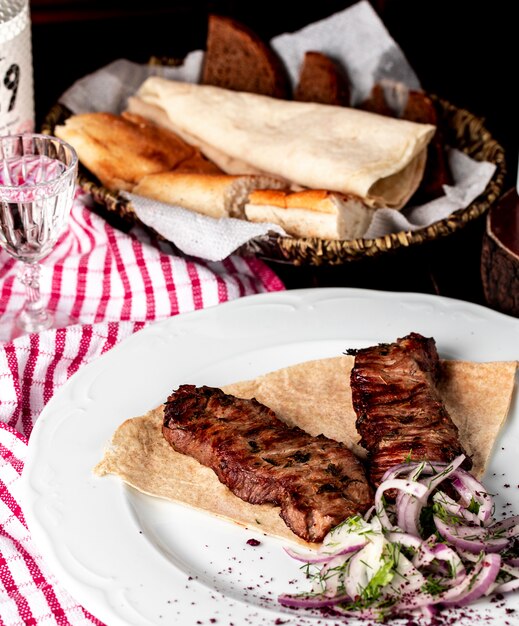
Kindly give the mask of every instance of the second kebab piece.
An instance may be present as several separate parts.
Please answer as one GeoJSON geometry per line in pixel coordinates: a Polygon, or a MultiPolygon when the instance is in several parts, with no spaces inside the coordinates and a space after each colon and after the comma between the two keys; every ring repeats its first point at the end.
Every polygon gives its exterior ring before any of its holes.
{"type": "MultiPolygon", "coordinates": [[[[412,333],[390,344],[382,344],[364,349],[349,351],[356,356],[350,379],[353,406],[357,415],[356,426],[362,438],[360,443],[368,451],[369,473],[372,484],[378,487],[385,472],[392,467],[407,461],[449,462],[461,454],[466,454],[459,440],[458,430],[442,401],[438,388],[441,375],[441,366],[434,339],[424,337],[417,333],[412,333]]],[[[468,457],[464,465],[470,470],[471,462],[468,457]]]]}

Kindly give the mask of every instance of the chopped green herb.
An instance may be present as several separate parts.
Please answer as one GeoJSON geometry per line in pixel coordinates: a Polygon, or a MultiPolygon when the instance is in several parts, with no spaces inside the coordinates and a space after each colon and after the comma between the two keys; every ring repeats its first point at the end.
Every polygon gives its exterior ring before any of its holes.
{"type": "Polygon", "coordinates": [[[441,520],[446,523],[450,525],[459,525],[465,521],[459,516],[451,512],[446,510],[442,504],[438,502],[434,502],[432,509],[433,509],[433,514],[437,516],[441,520]]]}
{"type": "Polygon", "coordinates": [[[430,576],[421,588],[424,593],[428,593],[431,595],[437,595],[444,591],[447,587],[440,582],[437,578],[430,576]]]}
{"type": "Polygon", "coordinates": [[[468,511],[477,515],[479,513],[480,507],[480,503],[476,501],[473,497],[471,497],[471,501],[468,507],[468,511]]]}

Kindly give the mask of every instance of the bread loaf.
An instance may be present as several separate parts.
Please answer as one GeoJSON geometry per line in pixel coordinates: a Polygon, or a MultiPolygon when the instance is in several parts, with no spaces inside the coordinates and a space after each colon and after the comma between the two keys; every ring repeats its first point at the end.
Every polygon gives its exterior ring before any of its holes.
{"type": "Polygon", "coordinates": [[[254,32],[243,24],[234,19],[218,15],[209,15],[208,32],[202,71],[201,83],[238,91],[251,92],[285,99],[290,93],[288,77],[282,62],[271,47],[254,32]]]}
{"type": "Polygon", "coordinates": [[[364,205],[360,199],[354,196],[335,193],[323,190],[307,190],[296,192],[267,190],[263,191],[259,190],[251,192],[248,202],[245,206],[245,216],[252,222],[271,222],[279,225],[290,235],[297,237],[313,237],[339,240],[354,239],[363,236],[367,229],[374,211],[364,205]]]}
{"type": "Polygon", "coordinates": [[[349,81],[345,71],[335,61],[321,52],[309,51],[305,53],[303,64],[300,71],[299,81],[294,94],[294,100],[342,106],[350,106],[350,90],[349,81]]]}
{"type": "Polygon", "coordinates": [[[273,177],[246,175],[239,176],[227,175],[208,175],[175,171],[150,175],[143,178],[133,190],[134,194],[140,195],[178,206],[216,218],[230,217],[245,218],[244,206],[251,191],[264,188],[277,189],[284,187],[283,182],[273,177]]]}
{"type": "Polygon", "coordinates": [[[442,133],[435,104],[431,98],[423,92],[415,90],[401,91],[404,96],[397,99],[398,106],[391,106],[388,95],[382,84],[374,84],[370,96],[361,105],[362,109],[382,115],[392,117],[398,117],[405,120],[422,124],[427,124],[436,126],[436,131],[427,147],[427,157],[426,166],[423,177],[413,199],[413,203],[425,203],[444,194],[443,186],[452,184],[452,176],[449,169],[446,151],[446,143],[442,133]]]}
{"type": "Polygon", "coordinates": [[[73,115],[55,129],[56,136],[68,142],[75,148],[81,163],[96,176],[105,187],[113,191],[125,190],[130,191],[141,178],[149,174],[171,170],[181,166],[191,170],[214,172],[221,171],[216,166],[203,157],[199,151],[179,137],[176,133],[157,125],[145,118],[136,114],[126,113],[121,116],[104,112],[93,112],[73,115]]]}
{"type": "Polygon", "coordinates": [[[447,160],[445,139],[438,123],[438,114],[434,103],[429,96],[420,91],[410,90],[408,96],[407,102],[402,114],[402,118],[413,122],[433,124],[438,128],[428,147],[426,169],[415,199],[419,202],[427,202],[444,194],[443,185],[452,185],[452,177],[447,160]]]}

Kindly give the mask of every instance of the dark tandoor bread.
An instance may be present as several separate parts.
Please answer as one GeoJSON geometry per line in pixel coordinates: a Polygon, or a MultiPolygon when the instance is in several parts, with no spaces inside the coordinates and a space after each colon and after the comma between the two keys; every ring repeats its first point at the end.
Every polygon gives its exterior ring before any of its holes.
{"type": "Polygon", "coordinates": [[[338,63],[323,53],[315,51],[307,51],[300,71],[299,81],[294,93],[294,99],[298,101],[311,102],[341,106],[350,106],[350,84],[346,73],[338,63]]]}
{"type": "Polygon", "coordinates": [[[423,199],[425,201],[435,198],[443,194],[443,185],[452,184],[452,177],[447,162],[445,150],[445,143],[442,131],[438,124],[438,115],[433,101],[424,92],[414,91],[409,91],[407,103],[402,114],[402,118],[413,122],[434,124],[438,129],[428,146],[427,153],[427,163],[422,182],[417,193],[417,200],[423,199]]]}
{"type": "Polygon", "coordinates": [[[436,126],[436,131],[427,148],[427,160],[423,178],[417,191],[412,200],[414,204],[426,202],[443,195],[443,185],[452,184],[452,176],[448,165],[445,147],[445,141],[441,128],[438,124],[438,116],[435,104],[430,97],[421,91],[413,90],[408,91],[406,104],[402,111],[397,112],[392,109],[386,98],[383,86],[377,83],[373,87],[368,98],[361,103],[359,108],[370,112],[392,117],[399,117],[408,121],[436,126]]]}
{"type": "Polygon", "coordinates": [[[382,85],[378,83],[374,84],[368,97],[364,101],[360,103],[358,108],[373,113],[390,117],[395,117],[395,113],[389,105],[386,99],[384,89],[382,85]]]}
{"type": "Polygon", "coordinates": [[[237,91],[243,91],[280,98],[290,98],[289,80],[284,65],[273,49],[248,27],[232,18],[211,14],[209,18],[206,48],[202,70],[201,83],[212,85],[237,91]]]}

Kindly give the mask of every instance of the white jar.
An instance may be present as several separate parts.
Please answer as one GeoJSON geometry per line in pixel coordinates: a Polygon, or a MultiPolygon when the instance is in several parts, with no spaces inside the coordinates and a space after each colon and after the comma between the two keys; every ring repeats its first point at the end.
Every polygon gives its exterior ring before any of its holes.
{"type": "Polygon", "coordinates": [[[0,0],[0,135],[28,132],[34,130],[34,98],[30,16],[28,0],[0,0]]]}

